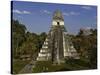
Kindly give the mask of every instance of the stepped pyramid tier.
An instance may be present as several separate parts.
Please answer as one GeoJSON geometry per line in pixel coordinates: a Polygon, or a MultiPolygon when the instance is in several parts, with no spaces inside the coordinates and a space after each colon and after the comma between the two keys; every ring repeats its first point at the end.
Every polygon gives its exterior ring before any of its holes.
{"type": "Polygon", "coordinates": [[[69,37],[67,32],[64,32],[63,35],[63,44],[64,52],[64,56],[65,58],[69,57],[70,58],[79,59],[79,55],[78,54],[71,41],[70,37],[69,37]]]}
{"type": "Polygon", "coordinates": [[[51,28],[46,38],[40,51],[38,54],[37,61],[49,61],[49,60],[53,62],[54,63],[60,64],[58,63],[63,63],[66,61],[64,60],[68,58],[79,59],[79,56],[77,52],[72,43],[67,31],[66,30],[64,26],[64,21],[63,16],[61,12],[61,11],[58,10],[54,12],[53,17],[51,28]]]}
{"type": "Polygon", "coordinates": [[[40,61],[45,61],[50,60],[51,56],[51,53],[49,47],[48,49],[48,45],[49,41],[47,37],[46,40],[44,42],[44,44],[43,44],[41,49],[39,53],[38,54],[37,60],[40,61]]]}

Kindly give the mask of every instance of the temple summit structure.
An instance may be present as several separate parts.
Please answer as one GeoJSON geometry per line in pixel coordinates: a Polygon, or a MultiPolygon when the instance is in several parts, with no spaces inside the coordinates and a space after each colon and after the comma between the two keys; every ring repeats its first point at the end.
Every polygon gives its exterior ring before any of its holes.
{"type": "Polygon", "coordinates": [[[64,63],[65,61],[65,59],[69,58],[76,59],[80,59],[79,54],[78,54],[76,49],[74,47],[72,41],[71,43],[71,39],[67,31],[64,26],[64,19],[62,14],[61,11],[57,10],[56,10],[53,15],[52,23],[50,31],[49,31],[45,40],[39,53],[38,52],[38,56],[36,60],[39,61],[52,61],[52,63],[57,64],[64,63]]]}

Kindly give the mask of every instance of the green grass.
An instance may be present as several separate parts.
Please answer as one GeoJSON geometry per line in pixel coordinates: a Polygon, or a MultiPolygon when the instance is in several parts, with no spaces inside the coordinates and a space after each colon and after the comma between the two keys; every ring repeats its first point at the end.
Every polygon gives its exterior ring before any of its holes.
{"type": "Polygon", "coordinates": [[[89,69],[89,63],[85,61],[81,60],[80,60],[70,59],[72,60],[67,60],[66,63],[66,67],[70,69],[71,70],[82,70],[89,69]]]}
{"type": "MultiPolygon", "coordinates": [[[[36,62],[35,67],[33,67],[33,73],[37,73],[46,72],[51,72],[64,71],[69,71],[80,70],[84,70],[91,69],[89,63],[85,61],[80,59],[80,60],[71,59],[67,59],[65,63],[59,64],[55,65],[57,64],[52,64],[52,62],[50,61],[42,61],[36,62]]],[[[13,69],[14,73],[18,73],[22,68],[30,62],[31,61],[29,61],[15,60],[13,63],[13,69]]]]}
{"type": "MultiPolygon", "coordinates": [[[[34,69],[33,67],[33,71],[34,73],[45,72],[55,72],[59,70],[64,68],[65,66],[65,64],[61,64],[55,65],[57,64],[53,64],[49,61],[40,61],[42,62],[37,62],[36,66],[35,67],[34,69]]],[[[67,70],[68,70],[68,69],[67,68],[67,70]]]]}
{"type": "Polygon", "coordinates": [[[24,66],[28,64],[30,61],[24,61],[20,60],[16,59],[18,60],[13,60],[13,71],[14,73],[18,73],[23,67],[24,69],[24,66]]]}
{"type": "Polygon", "coordinates": [[[66,60],[66,62],[62,64],[58,65],[59,64],[55,65],[52,65],[52,63],[47,61],[36,62],[38,63],[36,65],[33,69],[33,73],[46,72],[50,72],[63,71],[67,71],[80,70],[84,70],[91,69],[89,67],[89,63],[86,62],[82,60],[78,60],[70,59],[68,60],[66,60]]]}

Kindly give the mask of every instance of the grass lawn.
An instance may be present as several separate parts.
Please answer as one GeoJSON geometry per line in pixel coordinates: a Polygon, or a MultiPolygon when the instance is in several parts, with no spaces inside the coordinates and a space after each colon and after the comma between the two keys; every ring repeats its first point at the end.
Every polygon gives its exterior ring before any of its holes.
{"type": "Polygon", "coordinates": [[[16,59],[18,60],[13,60],[13,71],[14,73],[18,73],[22,68],[30,62],[29,60],[25,61],[20,60],[16,59]]]}
{"type": "MultiPolygon", "coordinates": [[[[46,72],[55,72],[59,70],[64,68],[65,66],[65,64],[58,64],[60,65],[53,64],[49,61],[50,62],[46,61],[40,61],[39,63],[38,61],[36,65],[33,69],[33,73],[46,72]]],[[[67,68],[67,70],[68,70],[68,69],[67,68]]]]}
{"type": "Polygon", "coordinates": [[[46,72],[52,72],[63,71],[67,71],[80,70],[85,70],[90,69],[89,66],[89,64],[81,60],[76,60],[72,59],[74,60],[67,60],[66,63],[54,65],[50,62],[46,61],[37,62],[36,66],[33,68],[33,73],[46,72]]]}

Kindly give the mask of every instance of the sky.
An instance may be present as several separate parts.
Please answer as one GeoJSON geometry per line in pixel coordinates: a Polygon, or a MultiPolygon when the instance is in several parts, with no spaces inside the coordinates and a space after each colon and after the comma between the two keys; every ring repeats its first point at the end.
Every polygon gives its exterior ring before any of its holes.
{"type": "Polygon", "coordinates": [[[97,28],[97,8],[96,6],[80,5],[67,4],[63,4],[47,3],[32,2],[18,1],[13,1],[12,6],[12,16],[14,20],[18,20],[21,23],[25,25],[28,31],[36,33],[47,32],[49,32],[50,28],[52,24],[52,20],[54,12],[54,11],[59,10],[61,11],[64,18],[64,24],[66,25],[64,25],[67,31],[72,34],[77,34],[79,32],[80,28],[97,28]]]}

